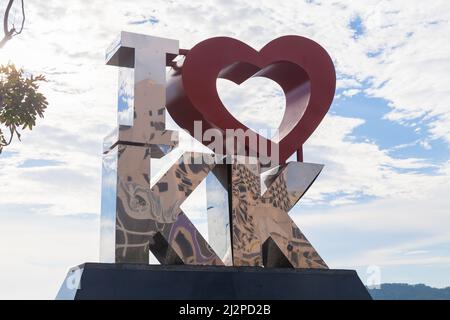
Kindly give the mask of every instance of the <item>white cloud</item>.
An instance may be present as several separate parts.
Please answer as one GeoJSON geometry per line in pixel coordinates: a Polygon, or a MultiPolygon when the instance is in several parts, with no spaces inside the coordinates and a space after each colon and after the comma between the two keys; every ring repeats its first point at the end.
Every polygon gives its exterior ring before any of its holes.
{"type": "MultiPolygon", "coordinates": [[[[421,197],[393,197],[331,208],[314,207],[307,209],[299,205],[293,211],[293,217],[297,224],[316,248],[331,268],[357,268],[363,280],[366,275],[366,268],[373,265],[379,267],[385,275],[381,281],[388,282],[427,283],[433,286],[444,287],[449,286],[447,274],[450,269],[450,259],[449,255],[450,241],[449,233],[450,219],[448,212],[450,201],[448,194],[450,187],[449,178],[436,176],[434,180],[430,180],[418,185],[414,185],[421,197]]],[[[450,163],[446,165],[447,172],[450,167],[450,163]]]]}
{"type": "Polygon", "coordinates": [[[19,207],[15,208],[9,207],[9,213],[2,211],[0,215],[0,253],[3,258],[0,267],[0,299],[54,299],[65,277],[66,273],[70,267],[86,262],[93,262],[98,261],[99,240],[99,226],[98,219],[94,217],[60,217],[36,214],[31,212],[23,213],[23,208],[19,207]]]}
{"type": "Polygon", "coordinates": [[[281,123],[284,114],[286,101],[281,87],[275,82],[269,79],[259,77],[248,79],[240,85],[236,85],[232,81],[221,79],[217,79],[217,90],[222,103],[235,118],[240,119],[243,124],[267,138],[272,138],[271,133],[274,133],[270,129],[276,130],[281,123]]]}
{"type": "Polygon", "coordinates": [[[342,79],[337,79],[337,81],[336,85],[337,89],[355,88],[359,88],[362,86],[360,82],[353,78],[340,78],[342,79]]]}
{"type": "MultiPolygon", "coordinates": [[[[319,130],[315,132],[304,147],[304,161],[325,164],[325,168],[313,186],[308,192],[305,200],[320,200],[327,201],[324,196],[328,194],[347,194],[347,196],[334,201],[334,204],[339,204],[358,201],[358,195],[375,197],[392,198],[419,197],[424,191],[417,186],[425,187],[437,180],[436,176],[421,173],[421,169],[433,167],[433,165],[417,158],[398,159],[391,157],[388,150],[383,150],[373,142],[357,142],[352,139],[351,131],[365,122],[361,119],[349,118],[331,115],[327,115],[321,125],[319,130]]],[[[443,169],[438,178],[442,180],[447,179],[447,172],[443,169]]]]}
{"type": "Polygon", "coordinates": [[[347,97],[351,97],[361,92],[361,90],[357,89],[347,89],[349,90],[345,90],[342,94],[347,97]]]}

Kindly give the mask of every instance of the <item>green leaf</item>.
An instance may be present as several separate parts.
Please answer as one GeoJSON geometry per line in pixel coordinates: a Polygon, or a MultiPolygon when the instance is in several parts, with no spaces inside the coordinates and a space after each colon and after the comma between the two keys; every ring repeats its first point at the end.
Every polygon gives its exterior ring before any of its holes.
{"type": "Polygon", "coordinates": [[[4,66],[0,64],[0,124],[10,129],[10,136],[6,137],[0,129],[0,154],[3,148],[9,144],[14,135],[20,140],[20,134],[18,129],[24,130],[28,129],[31,130],[36,124],[36,117],[43,118],[45,110],[48,105],[46,98],[42,93],[38,92],[40,82],[47,81],[45,76],[41,75],[26,77],[22,69],[17,69],[12,63],[4,66]]]}

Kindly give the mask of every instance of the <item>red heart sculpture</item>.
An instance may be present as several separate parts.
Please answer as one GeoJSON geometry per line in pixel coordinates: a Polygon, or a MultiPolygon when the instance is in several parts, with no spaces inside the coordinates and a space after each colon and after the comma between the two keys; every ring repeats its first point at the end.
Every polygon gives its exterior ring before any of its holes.
{"type": "MultiPolygon", "coordinates": [[[[212,128],[219,129],[224,135],[226,129],[236,129],[249,130],[246,126],[233,117],[223,104],[218,95],[216,85],[217,78],[224,78],[239,84],[251,77],[260,76],[268,78],[278,83],[283,90],[286,97],[286,108],[279,130],[279,160],[283,164],[296,150],[300,150],[305,141],[310,137],[330,108],[335,93],[336,77],[333,63],[327,52],[316,42],[300,36],[283,36],[268,43],[259,52],[239,40],[226,37],[211,38],[199,43],[190,49],[181,68],[175,68],[170,75],[167,86],[167,109],[175,121],[194,136],[194,121],[202,121],[202,132],[212,128]]],[[[268,142],[262,137],[257,147],[258,155],[261,141],[268,142]]],[[[270,142],[267,144],[270,153],[270,142]]],[[[247,149],[253,147],[246,145],[247,149]]],[[[200,141],[206,145],[206,141],[200,141]]]]}

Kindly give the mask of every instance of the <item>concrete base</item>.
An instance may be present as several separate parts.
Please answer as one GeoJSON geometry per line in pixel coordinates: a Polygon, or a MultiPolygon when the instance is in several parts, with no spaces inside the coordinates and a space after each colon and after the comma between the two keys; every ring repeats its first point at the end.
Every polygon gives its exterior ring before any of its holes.
{"type": "Polygon", "coordinates": [[[368,300],[372,298],[354,270],[275,269],[269,268],[246,267],[200,266],[182,266],[92,263],[86,263],[70,270],[55,299],[140,299],[163,300],[274,300],[289,299],[294,300],[305,299],[312,300],[349,299],[368,300]]]}

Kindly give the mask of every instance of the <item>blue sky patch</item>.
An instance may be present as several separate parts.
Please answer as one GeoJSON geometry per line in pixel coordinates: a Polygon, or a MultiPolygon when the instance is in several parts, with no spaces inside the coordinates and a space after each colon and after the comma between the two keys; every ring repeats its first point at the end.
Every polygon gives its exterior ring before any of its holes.
{"type": "Polygon", "coordinates": [[[132,25],[136,25],[149,24],[154,25],[158,23],[159,23],[159,19],[158,19],[154,16],[149,16],[151,17],[140,19],[142,20],[138,20],[130,21],[129,24],[132,25]]]}
{"type": "Polygon", "coordinates": [[[353,38],[357,39],[363,36],[364,34],[364,26],[362,20],[360,16],[354,16],[350,21],[349,25],[350,29],[354,32],[353,38]]]}
{"type": "Polygon", "coordinates": [[[59,166],[65,163],[60,161],[48,159],[26,159],[23,163],[18,166],[20,168],[39,167],[59,166]]]}
{"type": "Polygon", "coordinates": [[[377,144],[383,150],[387,149],[392,157],[403,159],[412,158],[419,158],[432,161],[435,165],[446,161],[450,155],[450,150],[446,142],[442,139],[430,139],[430,134],[428,128],[428,124],[434,120],[421,118],[404,121],[403,124],[385,119],[385,115],[392,110],[388,101],[380,98],[369,97],[363,93],[359,93],[351,97],[346,97],[342,95],[343,90],[341,89],[336,92],[341,97],[335,100],[330,110],[331,113],[341,116],[364,119],[365,123],[355,128],[351,134],[352,142],[369,142],[377,144]]]}

